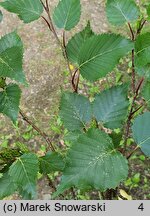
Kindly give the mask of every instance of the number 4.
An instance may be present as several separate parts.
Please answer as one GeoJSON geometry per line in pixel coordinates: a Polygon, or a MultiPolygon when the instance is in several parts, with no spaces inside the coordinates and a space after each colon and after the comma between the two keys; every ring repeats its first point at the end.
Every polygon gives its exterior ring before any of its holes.
{"type": "Polygon", "coordinates": [[[144,209],[143,203],[141,203],[138,208],[139,210],[143,211],[144,209]]]}

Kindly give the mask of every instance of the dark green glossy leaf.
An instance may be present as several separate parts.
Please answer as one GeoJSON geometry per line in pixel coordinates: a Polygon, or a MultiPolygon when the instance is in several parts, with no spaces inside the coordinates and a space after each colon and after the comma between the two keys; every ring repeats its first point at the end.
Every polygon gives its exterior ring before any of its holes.
{"type": "Polygon", "coordinates": [[[86,127],[86,123],[90,122],[91,118],[91,105],[88,99],[85,97],[81,95],[79,95],[75,93],[64,93],[62,96],[60,106],[60,115],[64,123],[64,125],[69,131],[79,130],[86,127]]]}
{"type": "Polygon", "coordinates": [[[86,41],[83,45],[80,51],[78,61],[79,69],[81,73],[82,76],[88,80],[93,81],[95,81],[102,77],[103,77],[115,67],[118,63],[120,59],[121,58],[126,55],[129,51],[131,51],[133,47],[133,43],[129,40],[119,35],[111,34],[103,34],[101,35],[96,35],[86,40],[86,41]]]}
{"type": "Polygon", "coordinates": [[[136,62],[136,66],[138,67],[141,66],[145,66],[150,63],[150,34],[149,32],[138,36],[136,40],[135,44],[136,60],[135,58],[136,62]]]}
{"type": "Polygon", "coordinates": [[[150,156],[150,131],[149,127],[150,123],[150,112],[147,112],[139,116],[135,119],[132,127],[133,137],[138,146],[140,147],[142,151],[145,155],[150,156]]]}
{"type": "Polygon", "coordinates": [[[60,0],[57,6],[54,11],[53,18],[55,24],[58,28],[62,28],[66,30],[70,30],[76,26],[80,19],[81,11],[81,9],[80,0],[60,0]]]}
{"type": "Polygon", "coordinates": [[[0,93],[0,112],[6,115],[15,123],[17,120],[19,110],[19,106],[21,95],[21,91],[18,85],[14,84],[10,84],[1,92],[0,93]]]}
{"type": "Polygon", "coordinates": [[[81,32],[80,32],[74,35],[69,41],[66,48],[68,57],[71,62],[76,63],[77,63],[80,50],[85,41],[89,38],[94,35],[94,34],[91,28],[90,23],[89,21],[87,25],[81,32]]]}
{"type": "Polygon", "coordinates": [[[124,24],[135,20],[138,19],[138,18],[140,14],[139,8],[137,6],[134,0],[107,0],[106,9],[107,16],[109,21],[112,25],[119,26],[124,24]]]}
{"type": "Polygon", "coordinates": [[[8,173],[9,172],[5,173],[4,173],[2,177],[0,179],[0,199],[2,199],[13,194],[17,189],[17,185],[16,185],[12,182],[11,178],[8,173]]]}
{"type": "Polygon", "coordinates": [[[47,152],[47,154],[39,159],[40,163],[40,172],[44,174],[48,174],[55,171],[62,171],[64,169],[65,165],[63,158],[61,155],[55,152],[47,152]]]}
{"type": "Polygon", "coordinates": [[[122,85],[122,86],[113,87],[104,91],[101,93],[96,95],[95,99],[93,103],[93,114],[97,120],[99,122],[103,123],[105,127],[112,128],[110,129],[119,128],[122,124],[122,123],[125,119],[127,115],[129,103],[127,97],[127,87],[126,85],[122,85]]]}
{"type": "Polygon", "coordinates": [[[16,32],[13,32],[6,35],[0,39],[0,76],[3,77],[8,77],[19,82],[26,84],[25,76],[22,68],[23,62],[23,44],[19,36],[18,36],[16,32]]]}
{"type": "Polygon", "coordinates": [[[77,131],[71,131],[68,133],[66,135],[64,139],[65,139],[65,141],[69,142],[71,144],[75,142],[76,142],[76,141],[82,133],[80,130],[75,130],[77,131]]]}
{"type": "Polygon", "coordinates": [[[146,101],[149,107],[150,107],[150,81],[147,81],[144,86],[142,90],[142,95],[146,101]]]}
{"type": "Polygon", "coordinates": [[[43,11],[43,7],[40,0],[6,0],[2,2],[1,1],[0,5],[4,8],[10,12],[15,13],[17,14],[20,19],[24,21],[24,23],[29,23],[40,18],[41,15],[43,11]]]}
{"type": "Polygon", "coordinates": [[[10,174],[11,178],[15,184],[24,191],[25,191],[33,197],[31,198],[34,198],[36,193],[35,189],[37,188],[35,187],[36,183],[38,170],[38,159],[36,155],[32,153],[28,153],[30,154],[25,154],[18,158],[17,159],[10,167],[9,172],[9,176],[10,174]]]}
{"type": "Polygon", "coordinates": [[[113,131],[110,135],[111,138],[116,149],[117,148],[118,148],[123,137],[123,134],[121,132],[117,133],[113,131]]]}
{"type": "Polygon", "coordinates": [[[128,167],[126,158],[124,158],[122,154],[115,149],[111,139],[107,134],[97,129],[91,129],[85,134],[81,135],[75,143],[71,147],[68,153],[67,158],[67,162],[66,167],[63,174],[62,181],[59,186],[56,193],[55,192],[53,198],[64,192],[65,190],[70,188],[70,187],[74,186],[81,189],[96,189],[102,191],[104,191],[109,188],[115,188],[121,181],[125,180],[128,174],[128,167]]]}

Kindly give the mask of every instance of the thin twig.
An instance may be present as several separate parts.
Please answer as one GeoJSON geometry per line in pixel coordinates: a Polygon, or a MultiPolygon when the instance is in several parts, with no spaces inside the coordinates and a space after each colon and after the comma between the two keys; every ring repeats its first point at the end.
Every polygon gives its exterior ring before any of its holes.
{"type": "MultiPolygon", "coordinates": [[[[44,16],[44,18],[42,17],[48,26],[48,27],[50,30],[54,35],[54,38],[55,36],[57,42],[60,46],[62,50],[63,55],[66,61],[68,69],[70,73],[71,78],[72,80],[72,72],[70,68],[70,65],[66,49],[66,42],[65,29],[63,32],[63,40],[62,44],[58,36],[52,21],[51,17],[50,10],[48,2],[48,0],[46,0],[46,6],[44,5],[45,12],[47,13],[48,19],[48,21],[44,16]]],[[[79,83],[79,79],[78,77],[78,81],[79,83]]],[[[72,86],[74,90],[75,90],[73,86],[72,86]]]]}
{"type": "Polygon", "coordinates": [[[137,35],[139,35],[141,32],[143,28],[147,21],[148,20],[144,20],[142,24],[140,26],[137,31],[137,35]]]}
{"type": "Polygon", "coordinates": [[[48,0],[46,0],[46,7],[49,12],[49,7],[48,0]]]}
{"type": "Polygon", "coordinates": [[[20,111],[19,112],[23,119],[25,121],[30,125],[31,125],[33,129],[37,131],[38,133],[39,134],[44,138],[47,143],[51,148],[52,151],[55,151],[55,149],[51,141],[46,133],[44,132],[39,128],[28,118],[24,112],[20,109],[20,111]]]}
{"type": "Polygon", "coordinates": [[[133,116],[134,114],[140,110],[143,106],[142,104],[141,106],[140,106],[134,111],[133,111],[131,115],[133,116]]]}
{"type": "MultiPolygon", "coordinates": [[[[135,51],[136,50],[132,49],[132,90],[134,95],[135,91],[135,80],[136,82],[135,77],[135,51]]],[[[134,41],[135,39],[135,35],[133,30],[129,22],[128,23],[129,28],[131,35],[131,40],[134,41]]]]}
{"type": "Polygon", "coordinates": [[[127,141],[129,136],[131,121],[133,117],[133,116],[141,107],[134,111],[133,109],[134,109],[135,102],[139,94],[139,91],[141,87],[144,80],[143,76],[139,83],[135,91],[135,96],[134,94],[133,100],[132,102],[130,111],[128,117],[125,132],[126,130],[125,135],[124,146],[124,150],[123,152],[125,153],[127,145],[127,141]]]}
{"type": "MultiPolygon", "coordinates": [[[[134,95],[133,99],[127,120],[127,122],[125,130],[125,136],[124,145],[124,149],[123,153],[125,153],[127,146],[127,141],[129,136],[131,121],[133,117],[133,115],[142,107],[140,107],[136,110],[134,112],[134,108],[135,102],[138,96],[139,92],[140,89],[144,80],[144,78],[142,78],[137,87],[136,89],[135,82],[136,82],[135,75],[135,51],[133,48],[132,53],[132,87],[133,95],[134,95]]],[[[131,40],[134,41],[135,41],[136,37],[132,28],[129,22],[128,24],[131,34],[131,40]]],[[[142,29],[145,23],[146,22],[144,22],[141,29],[142,29]]]]}
{"type": "Polygon", "coordinates": [[[67,64],[68,69],[70,73],[71,79],[72,77],[72,72],[70,68],[70,65],[67,53],[66,48],[66,40],[65,29],[63,32],[63,54],[67,64]]]}
{"type": "Polygon", "coordinates": [[[136,148],[134,148],[132,152],[127,156],[128,161],[130,158],[135,152],[139,147],[140,146],[136,146],[136,148]]]}
{"type": "Polygon", "coordinates": [[[134,42],[135,38],[134,33],[130,23],[128,21],[128,25],[131,33],[131,38],[134,42]]]}
{"type": "Polygon", "coordinates": [[[47,19],[43,16],[41,16],[43,19],[47,24],[50,30],[51,31],[52,31],[51,26],[47,19]]]}
{"type": "Polygon", "coordinates": [[[46,7],[42,0],[40,0],[40,1],[46,11],[46,7]]]}
{"type": "Polygon", "coordinates": [[[136,83],[135,75],[135,51],[133,48],[132,53],[132,87],[133,95],[135,92],[135,81],[136,83]]]}
{"type": "Polygon", "coordinates": [[[78,89],[80,77],[80,73],[78,69],[77,79],[76,83],[76,87],[75,92],[78,93],[78,89]]]}
{"type": "Polygon", "coordinates": [[[75,93],[77,90],[75,82],[75,78],[78,71],[78,69],[76,69],[72,77],[72,85],[75,93]]]}

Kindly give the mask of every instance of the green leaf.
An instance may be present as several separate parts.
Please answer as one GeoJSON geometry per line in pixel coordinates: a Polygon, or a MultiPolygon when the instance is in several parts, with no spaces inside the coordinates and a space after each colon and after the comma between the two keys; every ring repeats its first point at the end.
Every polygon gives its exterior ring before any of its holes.
{"type": "Polygon", "coordinates": [[[85,41],[89,38],[94,35],[94,34],[91,28],[90,23],[91,22],[88,22],[87,26],[80,32],[74,35],[69,41],[66,48],[68,57],[71,62],[73,63],[77,63],[80,50],[85,41]]]}
{"type": "Polygon", "coordinates": [[[86,123],[90,122],[91,118],[91,105],[89,101],[86,97],[79,95],[75,93],[64,93],[62,96],[60,106],[60,115],[66,128],[71,131],[78,130],[85,128],[86,124],[86,123]]]}
{"type": "Polygon", "coordinates": [[[55,197],[62,193],[67,189],[73,186],[82,189],[96,189],[101,191],[105,191],[106,189],[115,188],[121,181],[125,180],[128,174],[128,167],[126,158],[122,157],[124,156],[114,148],[111,138],[105,133],[97,129],[91,129],[85,134],[81,135],[68,152],[67,159],[68,157],[66,167],[63,174],[62,181],[56,193],[54,193],[54,197],[55,197]]]}
{"type": "Polygon", "coordinates": [[[25,76],[22,68],[23,62],[23,44],[20,38],[16,33],[17,32],[13,32],[8,34],[7,34],[3,37],[0,40],[0,77],[8,77],[19,82],[26,84],[25,76]]]}
{"type": "Polygon", "coordinates": [[[64,168],[65,164],[63,159],[61,155],[55,152],[46,152],[48,153],[44,156],[39,158],[40,164],[40,172],[44,174],[48,174],[55,171],[62,171],[64,168]]]}
{"type": "Polygon", "coordinates": [[[150,81],[147,81],[144,86],[141,93],[142,93],[142,95],[146,101],[149,107],[150,107],[150,81]]]}
{"type": "Polygon", "coordinates": [[[147,10],[148,20],[150,20],[150,4],[147,8],[147,10]]]}
{"type": "Polygon", "coordinates": [[[36,155],[32,153],[28,153],[30,154],[25,154],[18,158],[17,159],[10,167],[9,171],[9,175],[10,175],[14,183],[17,184],[18,187],[25,191],[29,194],[31,194],[32,198],[34,198],[36,193],[35,191],[35,187],[37,178],[38,168],[38,159],[36,155]]]}
{"type": "Polygon", "coordinates": [[[80,19],[81,11],[81,9],[80,0],[60,0],[57,6],[54,11],[53,15],[53,19],[55,24],[58,28],[62,28],[69,31],[70,30],[76,26],[80,19]]]}
{"type": "Polygon", "coordinates": [[[138,36],[135,43],[135,48],[136,56],[135,61],[136,59],[136,65],[137,67],[142,66],[146,66],[149,62],[150,64],[150,33],[148,32],[144,34],[138,36]]]}
{"type": "Polygon", "coordinates": [[[139,8],[137,6],[134,0],[107,0],[106,9],[107,16],[108,20],[112,25],[119,26],[124,24],[135,20],[138,19],[138,18],[140,14],[139,8]]]}
{"type": "Polygon", "coordinates": [[[21,95],[21,91],[18,85],[14,84],[10,84],[4,89],[5,90],[0,92],[0,113],[2,113],[6,115],[15,123],[17,120],[19,109],[19,104],[21,95]]]}
{"type": "Polygon", "coordinates": [[[150,120],[150,112],[147,112],[139,116],[135,119],[132,127],[133,137],[138,146],[140,147],[142,151],[145,155],[150,156],[150,132],[149,128],[150,120]]]}
{"type": "Polygon", "coordinates": [[[64,140],[70,143],[70,144],[75,142],[79,137],[82,133],[80,130],[75,130],[77,131],[71,131],[65,135],[64,140]]]}
{"type": "MultiPolygon", "coordinates": [[[[20,197],[21,195],[22,200],[32,200],[33,198],[32,194],[27,192],[25,189],[25,191],[20,188],[19,193],[20,197]]],[[[35,194],[34,198],[36,201],[37,197],[37,194],[35,194]]],[[[34,192],[36,189],[37,188],[34,188],[34,192]]],[[[35,187],[35,186],[34,185],[34,187],[35,187]]]]}
{"type": "Polygon", "coordinates": [[[113,142],[115,148],[118,148],[122,139],[123,135],[121,132],[117,133],[113,131],[109,136],[110,136],[113,142]]]}
{"type": "Polygon", "coordinates": [[[122,124],[122,123],[125,119],[127,115],[129,103],[127,97],[127,90],[126,85],[122,85],[120,86],[113,87],[111,88],[106,90],[99,94],[97,94],[93,103],[93,114],[98,122],[102,122],[103,123],[105,127],[112,128],[110,129],[119,128],[122,124]]]}
{"type": "Polygon", "coordinates": [[[0,22],[2,22],[3,16],[1,9],[0,12],[0,22]]]}
{"type": "Polygon", "coordinates": [[[78,61],[79,69],[81,73],[82,76],[88,80],[93,81],[95,81],[102,77],[103,77],[114,68],[122,57],[130,51],[131,51],[133,47],[133,43],[129,40],[119,35],[111,34],[104,34],[100,35],[96,35],[86,40],[86,41],[83,45],[80,51],[78,61]]]}
{"type": "Polygon", "coordinates": [[[41,0],[6,0],[2,2],[1,1],[0,5],[4,8],[10,12],[15,13],[16,13],[21,20],[23,20],[24,23],[29,23],[40,18],[41,15],[43,11],[43,7],[40,1],[41,0]]]}
{"type": "Polygon", "coordinates": [[[2,177],[1,179],[0,177],[0,199],[2,199],[13,194],[17,189],[17,186],[12,182],[11,178],[8,173],[9,172],[5,173],[4,173],[2,177]]]}

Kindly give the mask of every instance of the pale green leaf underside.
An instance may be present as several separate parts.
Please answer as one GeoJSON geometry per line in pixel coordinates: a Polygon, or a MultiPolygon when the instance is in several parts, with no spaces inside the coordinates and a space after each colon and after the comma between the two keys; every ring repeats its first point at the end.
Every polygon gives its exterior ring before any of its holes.
{"type": "Polygon", "coordinates": [[[137,144],[141,149],[145,155],[150,156],[150,132],[149,128],[150,122],[150,112],[147,112],[145,113],[140,116],[139,116],[135,119],[132,127],[133,137],[135,140],[135,141],[137,144]]]}
{"type": "Polygon", "coordinates": [[[14,84],[10,84],[4,89],[5,90],[0,92],[0,113],[2,113],[6,115],[15,123],[17,120],[19,109],[19,104],[21,96],[21,91],[18,85],[14,84]]]}
{"type": "Polygon", "coordinates": [[[134,0],[107,0],[106,6],[106,10],[108,21],[113,25],[119,26],[124,24],[128,22],[134,21],[134,20],[138,19],[138,18],[140,14],[139,8],[137,6],[134,0]]]}
{"type": "Polygon", "coordinates": [[[15,31],[6,35],[0,39],[0,76],[3,77],[8,77],[16,81],[26,84],[26,81],[24,73],[22,68],[23,60],[23,44],[20,38],[15,31]]]}
{"type": "Polygon", "coordinates": [[[17,14],[20,19],[24,21],[24,23],[29,23],[33,21],[38,19],[41,15],[43,11],[43,7],[40,1],[41,0],[6,0],[2,2],[1,1],[0,5],[4,8],[10,12],[15,13],[17,14]]]}
{"type": "Polygon", "coordinates": [[[146,65],[150,63],[150,33],[144,33],[146,34],[139,35],[136,40],[135,45],[136,58],[135,61],[136,59],[136,64],[137,68],[140,66],[148,66],[146,65]]]}
{"type": "Polygon", "coordinates": [[[98,122],[99,122],[103,123],[105,127],[112,128],[110,129],[118,128],[122,125],[123,119],[124,121],[127,115],[129,103],[127,97],[127,89],[125,85],[123,85],[121,86],[113,87],[107,90],[106,90],[99,94],[97,94],[93,103],[93,114],[98,122]]]}
{"type": "Polygon", "coordinates": [[[65,165],[64,162],[64,161],[61,155],[55,152],[47,152],[47,154],[45,156],[41,157],[40,158],[40,172],[46,174],[48,174],[55,171],[61,171],[63,170],[65,165]]]}
{"type": "Polygon", "coordinates": [[[0,177],[0,199],[2,199],[11,195],[17,190],[17,186],[12,182],[11,178],[8,173],[4,173],[2,177],[1,179],[0,177]]]}
{"type": "Polygon", "coordinates": [[[95,81],[102,77],[103,77],[115,67],[118,63],[120,59],[121,58],[126,55],[129,51],[131,51],[133,47],[133,43],[129,40],[119,35],[111,34],[101,34],[103,35],[99,35],[93,36],[84,43],[80,51],[78,61],[79,69],[82,76],[88,80],[93,81],[95,81]]]}
{"type": "Polygon", "coordinates": [[[75,93],[64,93],[62,96],[60,106],[60,115],[63,121],[66,128],[71,131],[78,130],[79,130],[85,127],[86,123],[88,123],[91,119],[91,106],[89,101],[86,97],[79,95],[75,93]]]}
{"type": "Polygon", "coordinates": [[[33,198],[35,195],[35,187],[37,178],[38,168],[38,159],[36,155],[32,153],[28,153],[30,154],[25,154],[19,158],[11,165],[9,170],[9,174],[11,177],[14,183],[18,185],[17,186],[21,188],[28,193],[32,195],[33,198]]]}
{"type": "Polygon", "coordinates": [[[90,22],[88,22],[87,26],[80,32],[74,35],[69,41],[66,48],[68,57],[71,62],[73,63],[77,63],[78,59],[78,56],[81,48],[85,41],[89,38],[94,35],[93,31],[92,31],[90,26],[90,22]]]}
{"type": "Polygon", "coordinates": [[[128,172],[128,168],[127,161],[120,152],[116,151],[114,147],[111,139],[108,135],[101,131],[97,129],[91,129],[85,134],[81,135],[75,143],[71,147],[68,154],[68,161],[65,169],[63,174],[62,181],[56,192],[53,197],[55,197],[62,193],[67,189],[73,186],[82,189],[96,189],[102,191],[104,191],[109,188],[114,188],[122,181],[127,178],[128,172]]]}
{"type": "Polygon", "coordinates": [[[76,26],[80,19],[81,11],[81,9],[80,0],[60,0],[57,6],[54,11],[53,15],[53,19],[55,24],[58,28],[62,28],[66,30],[70,30],[76,26]]]}

